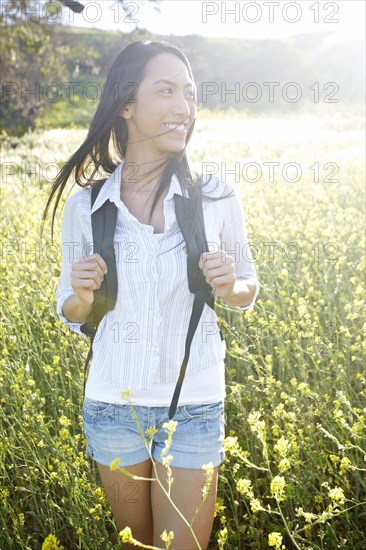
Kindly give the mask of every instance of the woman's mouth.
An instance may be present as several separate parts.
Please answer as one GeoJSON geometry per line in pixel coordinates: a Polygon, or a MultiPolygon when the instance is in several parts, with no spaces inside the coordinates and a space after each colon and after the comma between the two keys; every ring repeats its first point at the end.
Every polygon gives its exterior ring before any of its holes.
{"type": "Polygon", "coordinates": [[[164,125],[170,132],[171,133],[179,135],[182,135],[186,133],[187,127],[187,123],[180,123],[182,124],[176,123],[164,123],[164,125]]]}

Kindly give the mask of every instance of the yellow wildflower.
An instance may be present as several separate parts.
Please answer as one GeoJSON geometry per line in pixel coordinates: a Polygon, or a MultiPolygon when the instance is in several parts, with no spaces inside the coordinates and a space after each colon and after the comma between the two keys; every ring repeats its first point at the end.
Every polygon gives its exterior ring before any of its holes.
{"type": "Polygon", "coordinates": [[[253,513],[257,513],[256,512],[265,510],[258,499],[251,499],[250,502],[250,506],[253,513]]]}
{"type": "Polygon", "coordinates": [[[121,393],[121,399],[124,400],[128,400],[126,399],[133,396],[133,395],[131,391],[132,390],[127,389],[126,390],[122,390],[121,393]]]}
{"type": "Polygon", "coordinates": [[[225,451],[228,455],[233,454],[239,449],[238,438],[237,436],[233,437],[229,436],[225,438],[224,443],[224,449],[225,451]]]}
{"type": "Polygon", "coordinates": [[[119,535],[121,538],[123,543],[128,543],[133,541],[132,532],[130,527],[126,527],[121,531],[120,530],[119,535]]]}
{"type": "Polygon", "coordinates": [[[178,423],[178,422],[171,419],[169,422],[163,423],[162,428],[168,431],[168,439],[163,442],[165,442],[165,446],[161,452],[161,457],[168,452],[169,449],[171,445],[172,441],[173,434],[175,430],[178,423]]]}
{"type": "Polygon", "coordinates": [[[169,466],[173,458],[173,456],[171,455],[167,455],[166,457],[162,457],[162,464],[165,466],[169,466]]]}
{"type": "Polygon", "coordinates": [[[41,550],[64,550],[64,546],[61,546],[60,542],[56,537],[55,535],[51,534],[47,536],[42,545],[41,550]]]}
{"type": "Polygon", "coordinates": [[[296,509],[296,515],[299,517],[304,517],[304,518],[307,523],[311,523],[315,520],[316,520],[318,516],[315,514],[307,512],[304,512],[303,508],[301,507],[297,508],[296,509]]]}
{"type": "Polygon", "coordinates": [[[329,489],[328,493],[334,505],[340,505],[344,504],[345,500],[345,496],[342,488],[338,487],[333,488],[335,489],[329,489]]]}
{"type": "Polygon", "coordinates": [[[63,440],[67,439],[69,437],[69,433],[67,429],[66,428],[62,428],[59,433],[60,438],[63,440]]]}
{"type": "Polygon", "coordinates": [[[24,513],[19,513],[18,516],[19,523],[22,525],[24,525],[25,521],[25,518],[24,513]]]}
{"type": "Polygon", "coordinates": [[[259,433],[263,431],[265,427],[265,422],[262,420],[260,420],[261,414],[259,411],[252,411],[248,416],[248,422],[250,426],[252,431],[255,432],[259,433]]]}
{"type": "Polygon", "coordinates": [[[289,469],[291,465],[290,461],[286,458],[283,458],[279,463],[279,469],[281,473],[289,469]]]}
{"type": "Polygon", "coordinates": [[[219,549],[222,550],[224,547],[228,537],[227,527],[225,527],[219,531],[218,537],[218,541],[219,549]]]}
{"type": "Polygon", "coordinates": [[[151,440],[154,436],[158,431],[158,430],[155,425],[154,426],[147,428],[145,432],[151,440]]]}
{"type": "Polygon", "coordinates": [[[160,536],[164,543],[165,541],[166,549],[168,550],[174,537],[174,533],[175,532],[171,531],[168,533],[166,532],[166,528],[160,536]]]}
{"type": "Polygon", "coordinates": [[[214,472],[214,467],[212,462],[211,461],[208,463],[203,465],[202,468],[206,473],[204,486],[202,488],[203,498],[203,502],[205,502],[209,493],[209,488],[212,481],[213,476],[214,472]]]}
{"type": "Polygon", "coordinates": [[[218,516],[216,515],[222,513],[226,508],[225,504],[224,506],[223,504],[223,500],[221,497],[217,497],[216,503],[215,504],[215,508],[214,517],[218,516]]]}
{"type": "Polygon", "coordinates": [[[350,460],[346,457],[342,458],[339,471],[342,476],[346,471],[352,467],[352,464],[350,460]]]}
{"type": "Polygon", "coordinates": [[[274,450],[280,454],[280,455],[285,456],[287,455],[289,448],[289,440],[282,436],[277,442],[274,446],[274,450]]]}
{"type": "Polygon", "coordinates": [[[202,468],[204,470],[205,470],[208,476],[212,476],[214,471],[214,467],[212,461],[211,461],[208,463],[203,465],[202,468]]]}
{"type": "Polygon", "coordinates": [[[64,415],[61,415],[60,419],[59,417],[59,422],[61,426],[68,426],[72,425],[72,424],[71,420],[64,415]]]}
{"type": "Polygon", "coordinates": [[[248,498],[253,499],[254,497],[253,491],[252,489],[252,485],[251,481],[247,479],[242,478],[237,481],[236,486],[237,489],[240,494],[248,498]]]}
{"type": "Polygon", "coordinates": [[[275,476],[272,480],[270,484],[270,487],[271,493],[274,498],[279,501],[284,500],[284,495],[285,479],[281,476],[275,476]]]}
{"type": "Polygon", "coordinates": [[[178,422],[171,419],[166,424],[165,422],[162,426],[164,430],[165,429],[169,431],[167,432],[174,432],[178,423],[178,422]]]}
{"type": "Polygon", "coordinates": [[[6,488],[2,488],[4,489],[0,489],[0,500],[5,504],[9,495],[10,494],[8,489],[6,488]]]}
{"type": "Polygon", "coordinates": [[[282,544],[283,538],[281,534],[277,532],[271,532],[268,536],[268,545],[271,547],[275,547],[276,550],[280,550],[282,544]]]}
{"type": "Polygon", "coordinates": [[[111,471],[114,471],[118,469],[121,461],[120,462],[120,458],[116,458],[111,462],[109,467],[111,471]]]}

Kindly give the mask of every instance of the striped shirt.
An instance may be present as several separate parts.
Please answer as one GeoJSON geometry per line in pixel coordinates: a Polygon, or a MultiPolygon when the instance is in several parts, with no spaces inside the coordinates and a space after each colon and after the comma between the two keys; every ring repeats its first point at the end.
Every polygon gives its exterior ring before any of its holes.
{"type": "MultiPolygon", "coordinates": [[[[120,198],[120,183],[123,160],[103,185],[92,208],[92,213],[107,200],[114,202],[118,210],[114,244],[117,265],[118,291],[115,309],[107,313],[99,325],[93,344],[93,352],[90,369],[111,386],[133,390],[148,390],[155,384],[176,382],[184,355],[185,342],[194,298],[188,287],[187,268],[187,258],[184,241],[176,219],[174,205],[174,193],[188,196],[187,190],[182,191],[177,177],[173,175],[164,203],[165,226],[163,235],[157,240],[153,226],[141,223],[131,214],[120,198]]],[[[237,309],[252,309],[259,290],[259,284],[247,239],[242,206],[235,191],[234,197],[216,201],[206,201],[202,203],[206,235],[210,251],[223,249],[234,257],[237,277],[256,281],[256,291],[251,304],[237,309]]],[[[57,312],[62,322],[72,330],[86,337],[80,330],[81,323],[70,322],[63,314],[62,306],[67,297],[75,293],[71,286],[71,264],[93,252],[90,206],[91,202],[91,186],[77,191],[66,200],[62,226],[62,261],[60,277],[57,289],[57,312]]],[[[206,304],[192,342],[190,356],[186,372],[186,379],[222,361],[226,354],[226,344],[221,339],[215,311],[206,304]]],[[[213,176],[210,182],[204,186],[203,193],[212,196],[225,195],[234,188],[213,176]]]]}

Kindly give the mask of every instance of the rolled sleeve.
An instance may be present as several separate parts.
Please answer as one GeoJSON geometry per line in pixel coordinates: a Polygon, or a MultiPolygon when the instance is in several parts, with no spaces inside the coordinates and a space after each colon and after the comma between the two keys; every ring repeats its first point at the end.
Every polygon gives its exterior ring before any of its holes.
{"type": "Polygon", "coordinates": [[[256,301],[260,287],[253,258],[247,236],[244,212],[241,202],[234,187],[228,186],[226,187],[234,191],[233,196],[225,200],[225,209],[223,223],[223,228],[220,235],[223,249],[229,254],[234,257],[235,266],[237,278],[243,280],[253,283],[254,282],[256,286],[254,296],[250,303],[244,306],[233,306],[237,309],[242,310],[252,310],[256,301]]]}

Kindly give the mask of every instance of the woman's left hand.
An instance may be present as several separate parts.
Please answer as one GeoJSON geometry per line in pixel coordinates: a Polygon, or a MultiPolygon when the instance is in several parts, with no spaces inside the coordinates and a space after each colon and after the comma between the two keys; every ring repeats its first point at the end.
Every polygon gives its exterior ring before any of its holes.
{"type": "Polygon", "coordinates": [[[199,266],[205,276],[207,283],[211,285],[215,292],[215,296],[219,296],[225,299],[233,293],[234,286],[237,278],[234,261],[234,257],[228,254],[223,250],[213,252],[203,252],[199,261],[199,266]]]}

